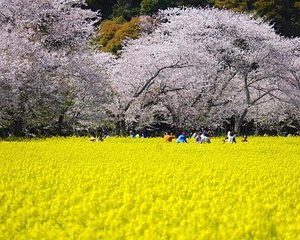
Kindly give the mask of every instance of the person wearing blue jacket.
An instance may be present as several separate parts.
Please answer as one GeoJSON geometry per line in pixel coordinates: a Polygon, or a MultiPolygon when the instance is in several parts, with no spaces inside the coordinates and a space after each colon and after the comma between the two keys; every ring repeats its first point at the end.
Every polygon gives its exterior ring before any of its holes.
{"type": "Polygon", "coordinates": [[[180,134],[176,140],[177,143],[187,143],[186,137],[185,133],[182,133],[181,136],[180,134]]]}

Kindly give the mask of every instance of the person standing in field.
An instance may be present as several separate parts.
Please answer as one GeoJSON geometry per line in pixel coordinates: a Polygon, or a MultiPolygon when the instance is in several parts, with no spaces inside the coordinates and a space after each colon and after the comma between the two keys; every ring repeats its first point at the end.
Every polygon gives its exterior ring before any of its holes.
{"type": "Polygon", "coordinates": [[[187,143],[186,135],[187,134],[183,133],[181,135],[180,134],[176,140],[177,143],[187,143]]]}
{"type": "Polygon", "coordinates": [[[224,137],[226,138],[221,141],[224,143],[225,143],[227,139],[228,143],[236,143],[236,134],[232,131],[228,131],[227,136],[228,137],[224,137]]]}
{"type": "Polygon", "coordinates": [[[234,132],[230,132],[229,130],[228,139],[228,143],[236,143],[236,134],[234,132]]]}
{"type": "Polygon", "coordinates": [[[228,131],[227,136],[228,137],[224,139],[228,139],[231,135],[231,131],[228,131]]]}

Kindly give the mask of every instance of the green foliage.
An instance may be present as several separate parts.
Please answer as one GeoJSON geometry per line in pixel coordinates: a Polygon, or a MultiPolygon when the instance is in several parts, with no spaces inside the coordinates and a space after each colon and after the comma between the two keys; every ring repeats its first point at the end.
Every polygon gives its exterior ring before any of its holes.
{"type": "Polygon", "coordinates": [[[255,9],[259,15],[264,17],[275,24],[275,29],[280,33],[287,36],[300,36],[300,1],[290,0],[275,0],[271,1],[267,0],[259,0],[254,3],[255,9]]]}
{"type": "Polygon", "coordinates": [[[200,6],[204,7],[208,5],[209,5],[210,0],[209,2],[209,0],[174,0],[174,5],[179,6],[193,6],[195,7],[200,6]]]}
{"type": "Polygon", "coordinates": [[[94,10],[100,10],[101,12],[102,17],[105,19],[109,17],[112,13],[112,9],[113,7],[117,2],[117,0],[109,0],[111,1],[103,0],[86,0],[86,2],[91,9],[94,10]]]}
{"type": "Polygon", "coordinates": [[[150,14],[154,13],[159,9],[165,9],[169,7],[184,6],[205,6],[209,4],[209,0],[113,0],[109,1],[103,0],[85,0],[91,9],[96,10],[101,10],[101,13],[104,19],[117,17],[121,16],[127,20],[130,20],[131,18],[140,14],[150,14]]]}
{"type": "Polygon", "coordinates": [[[141,13],[144,14],[151,13],[155,11],[158,5],[159,0],[143,0],[141,4],[141,13]]]}
{"type": "Polygon", "coordinates": [[[250,11],[253,9],[253,5],[254,1],[252,0],[239,0],[241,1],[233,0],[212,0],[212,3],[215,7],[220,8],[229,9],[240,12],[246,11],[250,11]]]}
{"type": "Polygon", "coordinates": [[[121,48],[122,41],[127,38],[129,38],[133,39],[138,38],[140,30],[138,23],[140,21],[138,17],[133,17],[130,21],[126,21],[123,17],[119,17],[111,20],[107,20],[103,21],[100,27],[99,34],[97,41],[100,45],[100,48],[102,51],[109,52],[116,54],[118,50],[122,49],[121,48]]]}
{"type": "Polygon", "coordinates": [[[169,4],[170,6],[170,1],[166,0],[142,0],[141,4],[141,8],[140,10],[141,14],[153,14],[155,12],[160,9],[164,9],[168,7],[169,4]]]}
{"type": "Polygon", "coordinates": [[[101,0],[87,0],[87,2],[93,10],[100,9],[104,19],[111,17],[115,18],[118,17],[122,17],[128,21],[133,17],[142,14],[147,14],[149,15],[154,13],[160,9],[165,9],[169,7],[184,6],[206,6],[208,5],[220,8],[230,9],[239,12],[255,12],[260,16],[273,23],[277,32],[286,36],[300,36],[300,0],[219,0],[113,0],[109,1],[101,0]]]}
{"type": "Polygon", "coordinates": [[[212,0],[211,2],[215,7],[227,9],[231,9],[235,11],[242,12],[247,12],[251,11],[257,14],[262,17],[274,24],[274,26],[277,32],[286,36],[300,36],[300,1],[292,0],[272,0],[274,1],[266,0],[212,0]]]}
{"type": "Polygon", "coordinates": [[[139,15],[139,7],[140,5],[139,0],[138,1],[130,0],[132,1],[124,0],[118,0],[117,4],[114,5],[113,8],[112,16],[115,18],[118,17],[122,17],[127,20],[129,21],[132,17],[139,15]]]}

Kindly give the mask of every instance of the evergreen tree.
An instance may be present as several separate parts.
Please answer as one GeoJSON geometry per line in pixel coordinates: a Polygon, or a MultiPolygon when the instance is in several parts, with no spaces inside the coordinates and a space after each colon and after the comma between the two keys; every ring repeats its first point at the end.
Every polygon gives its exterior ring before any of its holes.
{"type": "Polygon", "coordinates": [[[274,28],[276,29],[277,33],[281,34],[285,36],[300,36],[300,1],[294,0],[275,0],[271,1],[267,0],[212,0],[212,4],[216,7],[220,8],[229,9],[240,12],[252,12],[264,18],[274,24],[274,28]]]}
{"type": "Polygon", "coordinates": [[[267,0],[259,0],[254,3],[255,9],[259,15],[274,23],[274,26],[278,33],[282,34],[286,36],[300,36],[300,1],[292,0],[275,0],[271,1],[267,0]]]}

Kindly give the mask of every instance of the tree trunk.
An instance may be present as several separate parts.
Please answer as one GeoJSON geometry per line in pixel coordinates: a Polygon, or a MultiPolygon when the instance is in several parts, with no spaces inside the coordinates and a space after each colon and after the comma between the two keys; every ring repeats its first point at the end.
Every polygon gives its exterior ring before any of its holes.
{"type": "Polygon", "coordinates": [[[251,98],[249,89],[248,84],[248,74],[247,72],[244,76],[244,88],[245,98],[247,106],[248,107],[245,107],[238,119],[238,120],[235,125],[235,132],[239,135],[241,134],[241,130],[242,124],[248,112],[248,110],[251,105],[251,98]]]}
{"type": "Polygon", "coordinates": [[[12,127],[12,132],[14,136],[20,137],[24,136],[24,120],[22,118],[18,117],[14,120],[14,121],[11,127],[12,127]]]}
{"type": "Polygon", "coordinates": [[[62,114],[60,115],[59,116],[57,124],[57,133],[60,137],[63,133],[63,130],[62,132],[63,128],[64,120],[64,115],[62,114]]]}
{"type": "Polygon", "coordinates": [[[123,114],[119,115],[118,114],[116,121],[115,120],[116,126],[116,133],[118,136],[122,136],[123,137],[127,135],[126,130],[126,122],[123,114]]]}
{"type": "Polygon", "coordinates": [[[235,125],[235,132],[239,135],[241,134],[241,130],[242,124],[248,112],[248,108],[245,108],[242,113],[239,117],[238,120],[235,125]]]}

